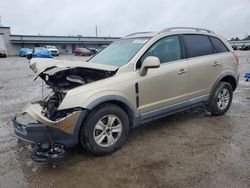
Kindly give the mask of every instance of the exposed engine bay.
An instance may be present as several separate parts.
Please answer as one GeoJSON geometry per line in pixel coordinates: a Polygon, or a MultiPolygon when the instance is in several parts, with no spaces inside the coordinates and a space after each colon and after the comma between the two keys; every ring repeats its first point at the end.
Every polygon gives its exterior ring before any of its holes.
{"type": "Polygon", "coordinates": [[[98,70],[86,68],[78,67],[74,67],[76,68],[70,68],[62,70],[56,71],[53,68],[53,73],[52,71],[48,71],[44,72],[39,75],[45,82],[53,91],[50,95],[45,98],[45,100],[41,101],[41,103],[44,108],[44,114],[47,118],[51,120],[55,120],[59,118],[64,117],[68,114],[66,113],[72,112],[72,109],[61,111],[57,111],[57,109],[61,102],[65,96],[68,90],[87,84],[96,81],[110,77],[114,75],[115,73],[114,71],[98,70]]]}
{"type": "Polygon", "coordinates": [[[46,83],[49,86],[55,91],[66,91],[79,86],[109,77],[114,75],[114,72],[101,70],[96,70],[85,68],[78,67],[74,68],[70,68],[65,70],[61,70],[52,74],[50,74],[48,70],[40,75],[40,76],[46,83]]]}

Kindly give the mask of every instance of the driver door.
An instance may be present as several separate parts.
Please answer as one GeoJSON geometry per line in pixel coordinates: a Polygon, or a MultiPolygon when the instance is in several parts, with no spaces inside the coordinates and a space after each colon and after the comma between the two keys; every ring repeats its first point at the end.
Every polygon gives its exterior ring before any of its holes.
{"type": "MultiPolygon", "coordinates": [[[[151,46],[141,58],[138,63],[143,62],[144,59],[149,56],[155,56],[159,58],[161,64],[159,68],[152,69],[148,69],[146,76],[139,76],[139,72],[138,74],[139,98],[139,106],[140,114],[149,117],[155,115],[159,115],[169,110],[173,110],[176,108],[181,107],[188,104],[188,87],[189,71],[189,67],[186,60],[182,59],[182,52],[181,47],[178,36],[169,36],[159,40],[151,46]]],[[[139,68],[140,64],[136,67],[139,68]]]]}

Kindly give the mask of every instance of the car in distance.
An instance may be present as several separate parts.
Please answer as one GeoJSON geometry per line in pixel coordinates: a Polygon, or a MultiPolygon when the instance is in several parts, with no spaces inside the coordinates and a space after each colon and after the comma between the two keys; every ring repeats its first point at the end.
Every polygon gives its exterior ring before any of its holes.
{"type": "Polygon", "coordinates": [[[44,47],[51,52],[52,56],[59,56],[59,52],[60,53],[58,49],[54,46],[50,46],[48,45],[44,47]]]}
{"type": "Polygon", "coordinates": [[[19,56],[22,57],[26,57],[28,53],[29,54],[32,53],[33,50],[28,48],[21,48],[19,51],[19,56]]]}
{"type": "Polygon", "coordinates": [[[7,53],[6,50],[0,48],[0,57],[2,57],[6,58],[7,57],[7,53]]]}
{"type": "Polygon", "coordinates": [[[234,51],[227,41],[213,32],[205,29],[181,27],[182,28],[168,28],[158,32],[144,32],[131,34],[113,43],[86,62],[80,61],[55,60],[49,59],[31,59],[30,66],[37,76],[41,78],[54,92],[43,101],[35,102],[25,107],[19,118],[13,118],[14,129],[17,136],[33,143],[39,143],[42,148],[51,148],[56,142],[68,147],[79,143],[91,153],[97,155],[105,155],[113,152],[121,146],[125,141],[130,129],[144,123],[161,117],[205,104],[211,115],[220,116],[229,110],[239,78],[238,58],[234,51]],[[23,116],[31,119],[25,123],[18,119],[23,116]],[[42,147],[43,143],[47,146],[42,147]]]}
{"type": "Polygon", "coordinates": [[[238,47],[236,45],[232,45],[232,47],[234,50],[238,50],[238,47]]]}
{"type": "Polygon", "coordinates": [[[90,52],[91,50],[91,55],[95,55],[98,51],[97,49],[93,48],[89,48],[90,52]]]}
{"type": "Polygon", "coordinates": [[[243,45],[241,48],[241,50],[246,51],[250,50],[250,45],[243,45]]]}
{"type": "Polygon", "coordinates": [[[48,50],[44,47],[35,47],[32,52],[27,52],[27,55],[26,55],[28,59],[35,58],[52,58],[52,56],[51,51],[48,50]]]}
{"type": "Polygon", "coordinates": [[[76,48],[73,53],[74,53],[75,56],[91,56],[92,54],[92,53],[89,49],[85,48],[76,48]]]}

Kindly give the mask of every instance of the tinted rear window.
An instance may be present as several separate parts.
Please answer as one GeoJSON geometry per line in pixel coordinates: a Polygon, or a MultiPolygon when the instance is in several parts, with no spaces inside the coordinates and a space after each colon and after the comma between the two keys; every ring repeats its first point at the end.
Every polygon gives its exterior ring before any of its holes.
{"type": "Polygon", "coordinates": [[[208,37],[204,35],[183,35],[183,38],[185,45],[188,57],[194,57],[206,55],[212,54],[213,52],[211,43],[208,37]]]}
{"type": "Polygon", "coordinates": [[[215,49],[216,53],[220,53],[227,52],[229,51],[226,46],[222,43],[222,41],[214,37],[210,37],[211,40],[215,49]]]}

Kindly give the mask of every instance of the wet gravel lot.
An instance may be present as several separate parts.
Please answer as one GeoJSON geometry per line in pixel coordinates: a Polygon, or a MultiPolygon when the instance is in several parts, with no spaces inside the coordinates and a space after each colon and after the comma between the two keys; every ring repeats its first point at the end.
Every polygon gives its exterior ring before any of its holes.
{"type": "MultiPolygon", "coordinates": [[[[239,86],[235,92],[233,102],[229,112],[222,116],[212,118],[202,107],[184,112],[149,123],[132,130],[124,146],[116,152],[108,156],[102,157],[95,157],[78,148],[68,151],[66,157],[53,163],[37,163],[32,161],[29,156],[29,147],[18,140],[14,134],[11,119],[15,113],[20,111],[28,102],[41,98],[41,80],[32,82],[34,74],[29,68],[26,58],[14,57],[0,59],[0,187],[81,187],[206,187],[216,187],[223,188],[233,187],[237,188],[250,187],[250,82],[245,82],[242,74],[250,70],[250,52],[238,52],[240,56],[240,65],[241,75],[239,86]]],[[[61,56],[60,59],[85,59],[81,57],[61,56]]]]}

